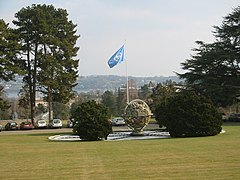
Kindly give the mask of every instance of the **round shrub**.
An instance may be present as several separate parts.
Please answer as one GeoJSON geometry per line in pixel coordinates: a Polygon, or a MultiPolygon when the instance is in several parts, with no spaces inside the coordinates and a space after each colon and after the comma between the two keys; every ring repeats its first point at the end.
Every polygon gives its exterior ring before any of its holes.
{"type": "Polygon", "coordinates": [[[88,101],[90,102],[83,103],[79,105],[78,106],[72,113],[72,118],[74,118],[74,123],[73,132],[78,135],[79,135],[82,140],[93,141],[100,140],[105,138],[106,139],[109,134],[112,133],[112,127],[110,122],[109,121],[109,114],[108,110],[101,105],[96,103],[95,101],[88,101]]]}
{"type": "Polygon", "coordinates": [[[164,125],[167,129],[172,137],[190,137],[207,136],[216,135],[220,133],[222,129],[221,127],[222,123],[221,117],[217,110],[209,99],[191,92],[182,92],[177,94],[174,96],[170,97],[164,102],[160,103],[156,109],[156,120],[160,123],[164,125]]]}

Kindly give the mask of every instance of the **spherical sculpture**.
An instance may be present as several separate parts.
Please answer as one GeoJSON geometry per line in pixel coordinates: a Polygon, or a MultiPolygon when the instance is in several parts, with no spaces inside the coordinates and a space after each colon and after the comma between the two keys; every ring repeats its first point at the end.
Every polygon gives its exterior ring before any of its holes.
{"type": "Polygon", "coordinates": [[[152,114],[150,109],[147,104],[143,101],[139,99],[135,99],[128,104],[125,109],[125,115],[124,115],[127,125],[133,130],[132,135],[143,135],[143,130],[148,124],[150,120],[150,118],[152,114]]]}

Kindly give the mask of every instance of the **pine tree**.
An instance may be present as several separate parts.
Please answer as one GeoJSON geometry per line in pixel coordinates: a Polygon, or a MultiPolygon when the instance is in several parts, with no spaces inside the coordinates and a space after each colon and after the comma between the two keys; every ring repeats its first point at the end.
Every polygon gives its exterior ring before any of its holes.
{"type": "Polygon", "coordinates": [[[240,24],[240,7],[239,7],[235,9],[234,8],[233,12],[226,16],[223,21],[221,26],[214,26],[215,30],[214,35],[216,37],[216,41],[212,43],[205,43],[201,41],[196,41],[199,47],[194,50],[195,54],[189,59],[182,63],[183,69],[188,72],[182,74],[178,74],[181,78],[186,79],[187,84],[190,89],[194,90],[199,93],[208,97],[213,101],[215,105],[220,106],[225,106],[230,105],[236,100],[236,96],[239,96],[240,90],[240,30],[239,32],[240,24]]]}
{"type": "MultiPolygon", "coordinates": [[[[57,9],[51,5],[32,5],[32,7],[22,8],[16,15],[17,20],[12,22],[17,26],[17,32],[19,35],[19,42],[21,42],[21,51],[22,59],[25,63],[25,68],[27,71],[24,78],[24,82],[29,86],[31,113],[31,118],[33,122],[35,104],[36,90],[40,91],[45,95],[48,100],[50,113],[52,110],[52,102],[55,101],[65,103],[72,97],[72,89],[76,84],[78,70],[78,60],[73,59],[77,54],[79,48],[75,46],[77,40],[79,36],[76,35],[76,25],[69,21],[67,11],[63,9],[57,9]]],[[[52,119],[51,115],[48,119],[52,119]]]]}
{"type": "MultiPolygon", "coordinates": [[[[0,19],[0,81],[7,81],[14,80],[16,74],[21,74],[20,65],[17,60],[18,50],[18,44],[16,40],[12,29],[8,27],[8,23],[7,25],[4,20],[0,19]]],[[[0,108],[1,110],[8,109],[9,107],[8,103],[1,97],[4,93],[4,89],[1,85],[0,88],[0,108]]]]}

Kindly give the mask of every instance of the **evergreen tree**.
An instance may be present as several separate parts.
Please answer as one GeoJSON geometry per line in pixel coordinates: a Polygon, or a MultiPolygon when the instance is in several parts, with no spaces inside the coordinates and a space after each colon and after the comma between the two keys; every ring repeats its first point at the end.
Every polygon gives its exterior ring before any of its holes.
{"type": "Polygon", "coordinates": [[[161,83],[158,83],[156,87],[154,88],[153,89],[153,93],[151,94],[152,102],[150,106],[152,111],[153,112],[155,113],[156,106],[161,103],[165,101],[166,101],[167,98],[175,94],[177,90],[176,85],[176,83],[171,81],[172,80],[161,83]]]}
{"type": "MultiPolygon", "coordinates": [[[[7,25],[4,20],[0,19],[0,81],[7,81],[14,80],[15,76],[16,73],[21,74],[20,67],[20,63],[19,65],[17,59],[18,51],[18,44],[16,40],[12,29],[8,27],[8,23],[7,25]]],[[[0,109],[3,110],[10,108],[7,101],[3,99],[4,89],[1,85],[0,88],[0,109]]]]}
{"type": "Polygon", "coordinates": [[[102,96],[102,103],[104,107],[108,108],[111,114],[111,115],[115,116],[116,114],[116,98],[113,93],[112,91],[105,91],[102,96]]]}
{"type": "Polygon", "coordinates": [[[10,106],[8,102],[9,101],[7,101],[3,98],[4,92],[3,88],[4,89],[1,85],[0,87],[0,111],[4,111],[8,109],[9,107],[10,109],[10,106]]]}
{"type": "Polygon", "coordinates": [[[118,116],[122,116],[124,114],[124,110],[126,106],[126,91],[122,91],[121,88],[118,88],[116,102],[118,103],[116,104],[117,110],[117,114],[118,116]]]}
{"type": "Polygon", "coordinates": [[[16,40],[16,38],[13,31],[15,31],[7,26],[9,25],[5,23],[4,20],[0,19],[0,80],[3,81],[1,80],[7,81],[14,80],[15,76],[17,73],[21,74],[20,67],[20,63],[19,65],[17,59],[18,51],[18,44],[16,40]]]}
{"type": "Polygon", "coordinates": [[[217,110],[214,106],[211,101],[203,96],[197,95],[195,93],[184,91],[182,91],[166,99],[166,101],[159,104],[156,109],[157,113],[156,116],[156,120],[164,125],[167,129],[172,137],[191,137],[218,135],[221,131],[222,120],[220,115],[217,110]]]}
{"type": "Polygon", "coordinates": [[[24,118],[29,118],[30,116],[30,99],[28,85],[24,85],[26,86],[23,86],[18,95],[19,97],[18,104],[20,108],[20,113],[21,111],[20,116],[22,116],[24,118]]]}
{"type": "Polygon", "coordinates": [[[149,88],[147,84],[143,84],[145,85],[141,86],[139,93],[139,98],[146,102],[147,102],[149,97],[150,97],[151,93],[151,91],[149,91],[149,88]]]}
{"type": "MultiPolygon", "coordinates": [[[[27,71],[24,78],[24,81],[29,87],[31,114],[31,118],[33,122],[36,92],[38,90],[45,94],[47,97],[49,105],[49,113],[52,110],[52,102],[57,101],[65,103],[72,97],[72,89],[76,84],[78,61],[73,59],[78,50],[78,47],[74,47],[79,36],[75,35],[76,32],[75,27],[77,26],[67,19],[68,14],[66,10],[54,8],[52,5],[32,5],[32,7],[23,8],[14,16],[18,19],[12,22],[17,26],[16,32],[19,34],[19,41],[21,44],[21,56],[25,66],[24,67],[27,71]]],[[[51,113],[48,114],[50,115],[49,119],[51,119],[51,113]]]]}
{"type": "Polygon", "coordinates": [[[234,8],[233,12],[226,16],[223,21],[221,26],[214,26],[215,30],[214,35],[216,37],[216,41],[213,43],[205,43],[201,41],[196,41],[199,47],[194,50],[195,54],[189,59],[182,63],[183,69],[188,72],[182,74],[178,74],[181,78],[186,79],[187,84],[188,88],[192,89],[199,93],[208,97],[213,101],[215,105],[224,107],[232,104],[236,100],[236,96],[239,96],[240,92],[240,37],[240,33],[239,29],[240,25],[240,7],[239,7],[235,9],[234,8]]]}
{"type": "Polygon", "coordinates": [[[74,133],[78,134],[82,140],[96,141],[97,140],[106,139],[109,134],[112,133],[112,126],[109,120],[109,113],[107,109],[100,104],[98,104],[94,101],[90,101],[81,104],[72,112],[71,117],[74,118],[75,125],[74,126],[74,130],[73,128],[74,133]]]}
{"type": "Polygon", "coordinates": [[[69,119],[70,115],[70,108],[69,106],[62,103],[56,102],[54,103],[53,104],[53,109],[54,115],[53,113],[54,118],[64,119],[63,120],[69,119]]]}

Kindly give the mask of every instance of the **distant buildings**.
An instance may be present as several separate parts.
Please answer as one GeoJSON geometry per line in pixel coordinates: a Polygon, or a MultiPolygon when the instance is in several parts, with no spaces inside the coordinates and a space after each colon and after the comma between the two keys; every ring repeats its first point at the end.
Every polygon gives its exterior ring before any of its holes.
{"type": "MultiPolygon", "coordinates": [[[[124,84],[126,84],[126,77],[124,76],[108,75],[97,75],[93,76],[82,76],[78,78],[77,82],[78,84],[73,90],[78,93],[86,93],[99,90],[101,92],[105,92],[103,91],[109,90],[113,91],[118,89],[119,87],[123,87],[124,84]]],[[[162,76],[148,77],[135,77],[129,76],[130,81],[134,80],[134,85],[131,85],[131,82],[129,82],[130,86],[128,87],[133,88],[137,87],[138,88],[146,84],[152,83],[156,84],[161,82],[165,82],[167,80],[171,80],[176,82],[180,81],[178,77],[176,76],[172,76],[166,77],[162,76]]],[[[16,80],[17,81],[4,82],[0,82],[0,85],[3,86],[7,96],[10,98],[16,98],[18,95],[19,91],[22,87],[23,83],[22,82],[22,77],[18,76],[17,75],[16,80]]],[[[131,91],[131,93],[134,96],[135,93],[131,91]]]]}
{"type": "Polygon", "coordinates": [[[44,101],[42,97],[37,97],[35,100],[35,102],[36,106],[40,105],[44,105],[42,106],[46,107],[48,106],[48,102],[44,101]]]}

